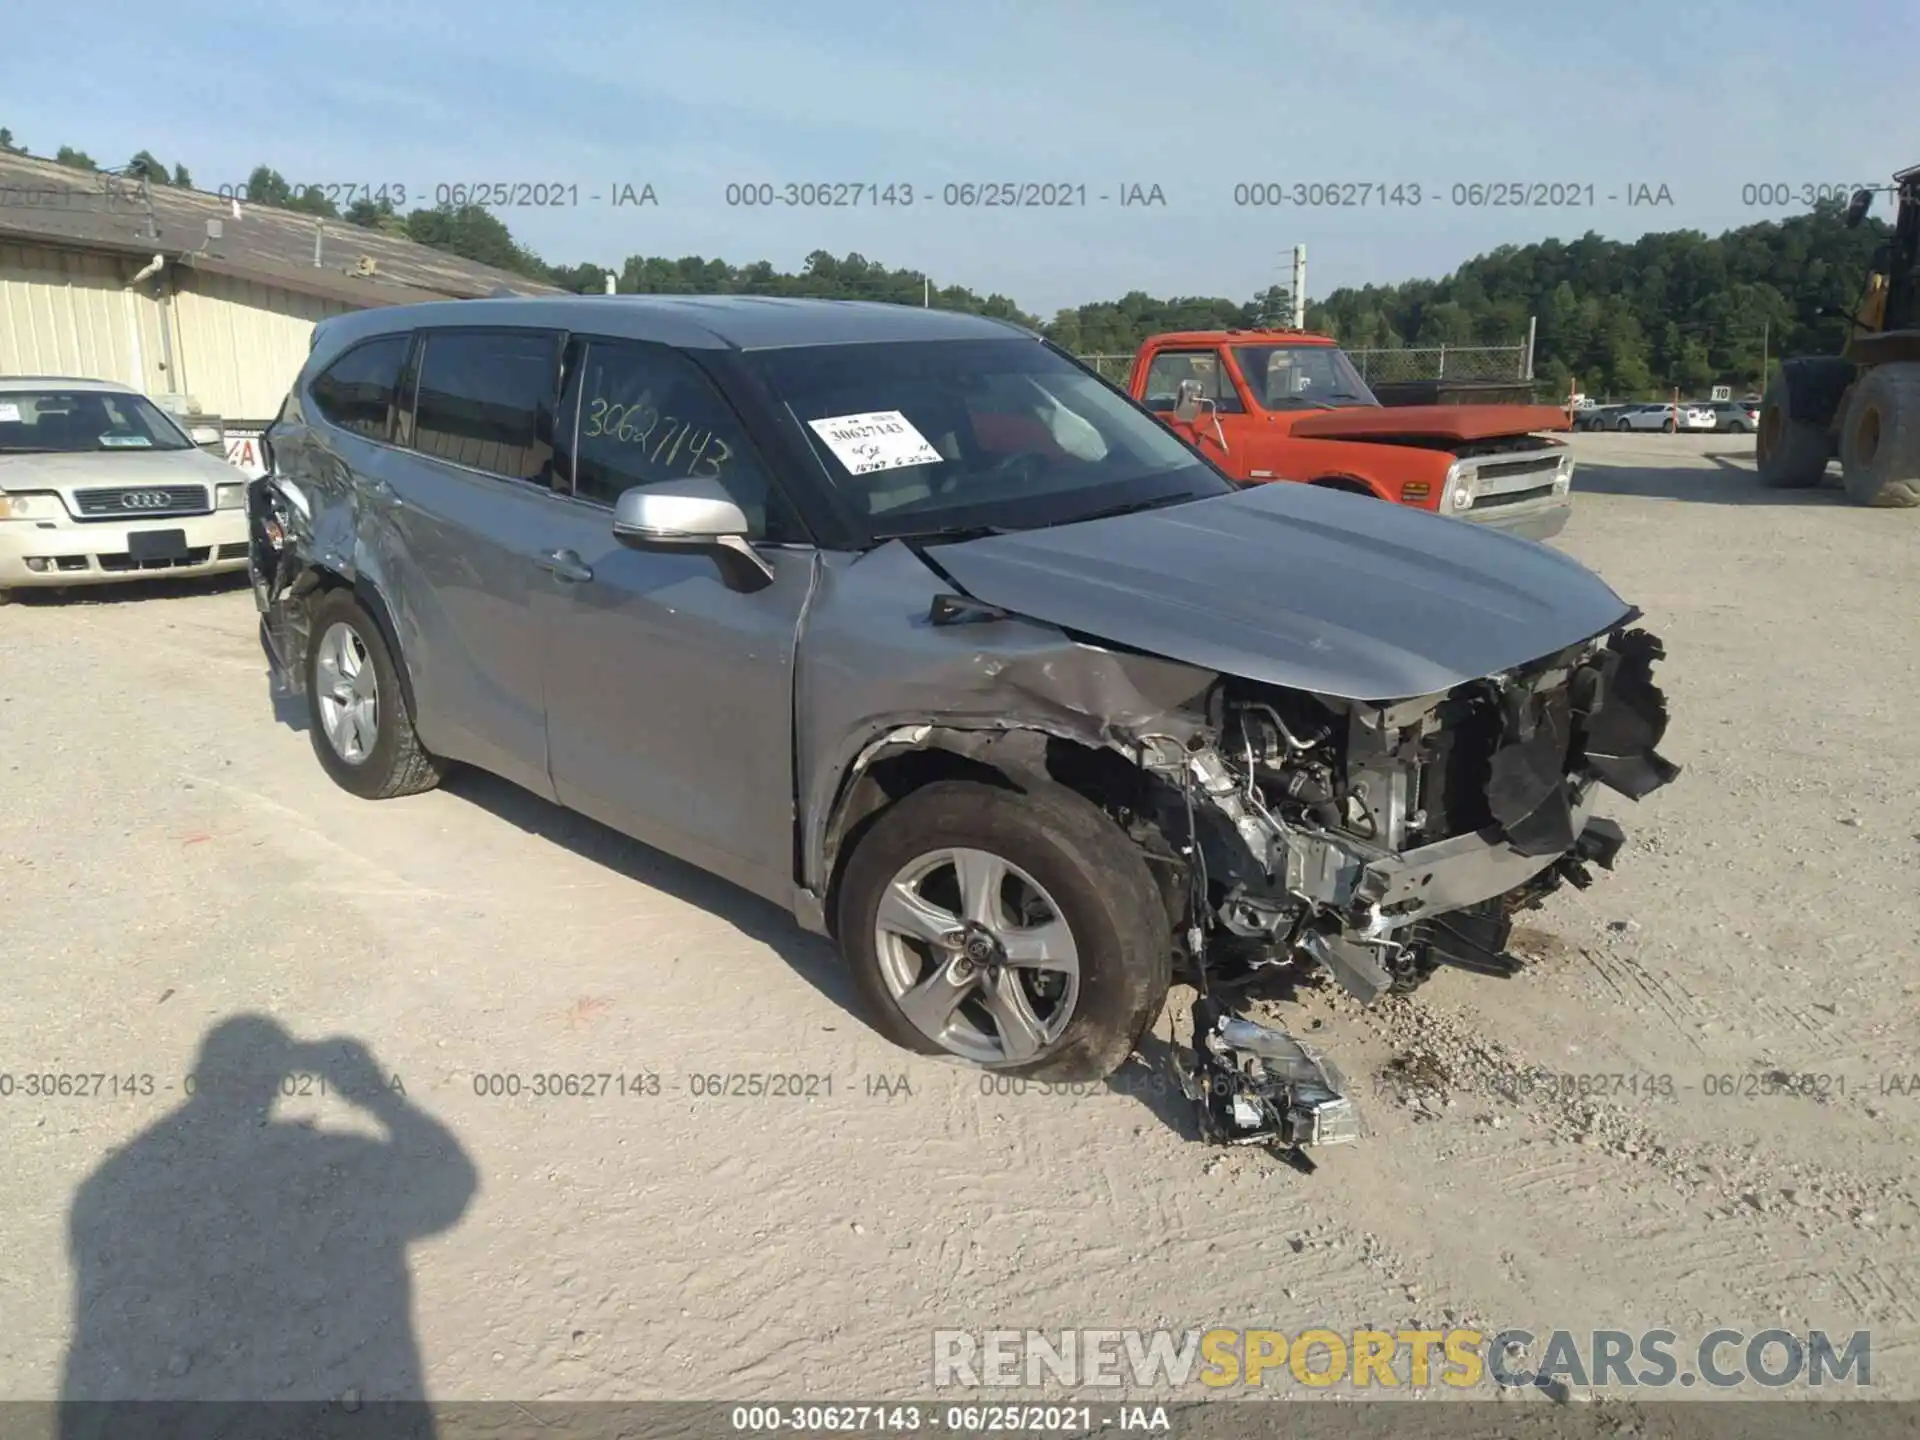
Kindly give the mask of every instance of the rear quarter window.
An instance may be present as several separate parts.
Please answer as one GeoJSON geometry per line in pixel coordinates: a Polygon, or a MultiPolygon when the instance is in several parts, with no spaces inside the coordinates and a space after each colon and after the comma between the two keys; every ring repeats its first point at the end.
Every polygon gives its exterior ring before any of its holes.
{"type": "Polygon", "coordinates": [[[308,385],[310,395],[321,416],[334,425],[372,439],[388,439],[400,371],[407,354],[409,336],[395,335],[368,341],[349,349],[308,385]]]}

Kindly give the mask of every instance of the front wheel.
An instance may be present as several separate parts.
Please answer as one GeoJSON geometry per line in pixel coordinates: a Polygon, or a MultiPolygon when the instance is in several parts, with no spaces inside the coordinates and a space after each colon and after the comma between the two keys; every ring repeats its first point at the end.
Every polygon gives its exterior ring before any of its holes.
{"type": "Polygon", "coordinates": [[[1631,431],[1633,427],[1630,421],[1626,419],[1622,419],[1616,422],[1615,427],[1616,432],[1622,433],[1626,433],[1631,431]]]}
{"type": "Polygon", "coordinates": [[[880,815],[856,846],[840,886],[835,931],[874,1027],[904,1049],[952,1058],[1011,1076],[1052,1082],[1099,1081],[1120,1068],[1163,1005],[1171,981],[1171,926],[1158,889],[1139,850],[1110,818],[1073,791],[1046,783],[1021,792],[970,781],[941,781],[914,792],[880,815]]]}
{"type": "Polygon", "coordinates": [[[1867,369],[1855,388],[1842,422],[1841,465],[1845,492],[1854,504],[1886,508],[1912,508],[1920,505],[1920,363],[1902,362],[1867,369]]]}

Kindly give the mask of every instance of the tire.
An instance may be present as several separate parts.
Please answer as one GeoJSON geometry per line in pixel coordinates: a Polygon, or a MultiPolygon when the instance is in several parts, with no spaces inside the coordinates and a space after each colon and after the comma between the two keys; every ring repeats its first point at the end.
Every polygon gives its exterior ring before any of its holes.
{"type": "Polygon", "coordinates": [[[1763,484],[1774,489],[1804,489],[1818,486],[1826,471],[1832,448],[1825,428],[1810,421],[1789,418],[1787,385],[1778,377],[1769,386],[1763,399],[1756,443],[1756,469],[1763,484]]]}
{"type": "MultiPolygon", "coordinates": [[[[1119,1069],[1159,1013],[1171,982],[1172,928],[1157,886],[1139,850],[1110,818],[1076,793],[1049,783],[1019,792],[973,781],[940,781],[912,793],[879,815],[849,856],[836,905],[836,935],[871,1023],[887,1039],[915,1053],[947,1056],[998,1074],[1051,1082],[1098,1081],[1119,1069]],[[962,910],[961,871],[938,858],[951,851],[998,858],[1016,882],[996,890],[1001,934],[1019,936],[1003,897],[1021,897],[1032,881],[1063,928],[1078,970],[1070,996],[1035,999],[1036,970],[1011,968],[955,980],[965,953],[880,933],[882,902],[905,876],[906,893],[918,895],[924,914],[952,919],[962,910]],[[991,986],[990,973],[1016,988],[1035,1048],[1011,1047],[1000,1022],[980,1002],[991,986]],[[939,1032],[915,1023],[900,1000],[943,970],[954,988],[923,1013],[939,1032]]],[[[993,948],[970,923],[968,934],[983,950],[993,948]]],[[[989,873],[976,860],[967,859],[975,874],[989,873]]]]}
{"type": "MultiPolygon", "coordinates": [[[[385,799],[425,792],[440,784],[446,765],[422,747],[406,705],[397,667],[378,625],[348,589],[328,591],[313,608],[305,662],[311,743],[323,768],[340,787],[364,799],[385,799]],[[365,744],[365,726],[359,728],[362,742],[357,758],[345,755],[331,736],[328,706],[345,682],[351,690],[351,676],[337,682],[331,677],[345,668],[332,663],[336,645],[345,643],[364,666],[352,676],[372,672],[371,705],[363,714],[371,717],[371,742],[365,744]]],[[[363,698],[369,693],[363,685],[358,692],[363,698]]]]}
{"type": "Polygon", "coordinates": [[[1627,433],[1631,432],[1633,428],[1631,422],[1625,418],[1621,418],[1615,424],[1614,428],[1617,433],[1627,433]]]}
{"type": "Polygon", "coordinates": [[[1665,433],[1671,434],[1676,432],[1677,428],[1677,424],[1673,419],[1669,418],[1664,422],[1662,427],[1665,433]]]}
{"type": "Polygon", "coordinates": [[[1879,508],[1912,508],[1920,505],[1920,362],[1885,363],[1864,372],[1846,407],[1841,439],[1843,489],[1854,504],[1879,508]]]}

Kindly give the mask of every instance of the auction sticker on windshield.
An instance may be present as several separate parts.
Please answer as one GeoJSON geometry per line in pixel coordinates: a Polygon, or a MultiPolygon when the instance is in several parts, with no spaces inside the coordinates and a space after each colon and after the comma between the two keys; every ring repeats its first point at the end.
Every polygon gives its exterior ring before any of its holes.
{"type": "Polygon", "coordinates": [[[0,422],[13,423],[21,422],[21,412],[17,403],[9,402],[0,402],[0,422]]]}
{"type": "Polygon", "coordinates": [[[857,475],[942,461],[942,457],[900,411],[883,411],[818,419],[807,422],[851,474],[857,475]]]}

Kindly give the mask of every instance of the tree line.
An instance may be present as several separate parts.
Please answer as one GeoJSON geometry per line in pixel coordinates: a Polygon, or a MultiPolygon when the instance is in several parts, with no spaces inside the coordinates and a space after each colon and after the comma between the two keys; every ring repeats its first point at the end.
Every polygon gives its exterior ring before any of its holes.
{"type": "MultiPolygon", "coordinates": [[[[1445,277],[1338,289],[1306,306],[1307,328],[1332,335],[1352,349],[1519,344],[1536,320],[1536,377],[1541,395],[1558,396],[1573,388],[1604,398],[1631,399],[1725,384],[1748,390],[1763,385],[1763,364],[1784,354],[1836,352],[1847,322],[1832,312],[1853,309],[1875,250],[1891,233],[1881,217],[1850,231],[1840,221],[1845,202],[1836,199],[1785,220],[1760,222],[1713,237],[1687,229],[1620,242],[1596,234],[1504,246],[1470,260],[1445,277]]],[[[1183,329],[1250,328],[1284,324],[1292,309],[1286,287],[1271,285],[1246,301],[1198,296],[1159,298],[1140,291],[1059,311],[1049,320],[1026,312],[1009,296],[930,282],[924,272],[816,250],[792,273],[764,260],[743,264],[700,257],[629,256],[614,273],[619,293],[725,293],[872,300],[977,313],[1015,321],[1080,354],[1128,354],[1154,333],[1183,329]]],[[[397,212],[389,202],[359,199],[342,211],[319,187],[296,188],[265,164],[247,178],[248,201],[376,230],[573,292],[600,293],[609,270],[595,263],[552,264],[516,240],[496,214],[474,205],[397,212]]],[[[117,173],[191,189],[189,172],[142,149],[117,173]]],[[[89,172],[101,168],[85,153],[63,146],[53,160],[89,172]]],[[[0,127],[0,150],[27,153],[0,127]]]]}

